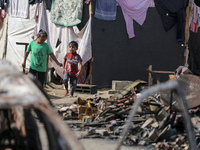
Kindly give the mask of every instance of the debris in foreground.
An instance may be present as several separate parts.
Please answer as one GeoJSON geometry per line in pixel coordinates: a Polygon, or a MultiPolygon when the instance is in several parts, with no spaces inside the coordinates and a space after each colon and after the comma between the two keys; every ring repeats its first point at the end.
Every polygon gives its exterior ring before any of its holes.
{"type": "MultiPolygon", "coordinates": [[[[177,105],[180,99],[174,90],[165,90],[167,91],[158,92],[142,100],[141,105],[137,107],[137,111],[132,120],[128,131],[123,141],[123,144],[128,145],[147,145],[152,144],[157,149],[189,149],[190,144],[188,140],[188,134],[186,133],[186,129],[184,121],[184,117],[181,111],[181,107],[177,105]]],[[[63,116],[63,120],[68,120],[75,118],[81,123],[73,123],[73,128],[88,131],[88,133],[79,138],[102,138],[119,139],[130,115],[130,111],[133,107],[135,102],[142,94],[143,90],[147,89],[146,82],[138,80],[130,84],[110,98],[104,98],[98,97],[86,99],[80,98],[80,97],[75,100],[73,104],[64,111],[62,111],[63,107],[57,111],[61,114],[68,114],[63,116]],[[75,107],[76,109],[71,109],[75,107]]],[[[189,112],[194,128],[195,136],[194,141],[197,145],[200,141],[199,135],[200,129],[200,114],[199,101],[198,97],[194,97],[192,105],[188,104],[189,108],[188,114],[189,112]]],[[[192,91],[192,87],[189,85],[194,85],[194,81],[196,87],[200,85],[197,81],[200,81],[195,75],[183,75],[178,78],[178,82],[182,85],[183,92],[192,95],[186,90],[192,91]]],[[[191,96],[188,98],[186,94],[185,98],[187,103],[191,102],[191,96]]],[[[194,89],[192,93],[199,92],[198,89],[194,89]]]]}

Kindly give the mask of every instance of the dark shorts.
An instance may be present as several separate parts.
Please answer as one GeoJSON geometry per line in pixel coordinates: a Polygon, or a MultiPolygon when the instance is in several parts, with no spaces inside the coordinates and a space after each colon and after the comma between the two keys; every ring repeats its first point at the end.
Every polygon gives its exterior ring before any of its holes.
{"type": "Polygon", "coordinates": [[[37,74],[37,78],[40,83],[41,83],[42,86],[42,88],[45,80],[45,76],[46,72],[41,72],[34,70],[30,68],[29,73],[33,74],[35,77],[37,74]]]}

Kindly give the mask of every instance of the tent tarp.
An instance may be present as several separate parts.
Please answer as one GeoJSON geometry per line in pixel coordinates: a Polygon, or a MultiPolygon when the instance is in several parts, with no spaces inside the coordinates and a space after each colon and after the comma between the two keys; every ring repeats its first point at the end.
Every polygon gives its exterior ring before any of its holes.
{"type": "MultiPolygon", "coordinates": [[[[51,48],[58,60],[58,61],[63,62],[63,59],[66,53],[69,52],[68,47],[68,43],[73,40],[79,42],[79,48],[77,52],[79,53],[83,60],[83,64],[90,60],[92,56],[91,51],[91,18],[85,26],[80,32],[77,26],[70,27],[66,27],[52,23],[50,19],[50,14],[49,10],[46,10],[44,2],[33,5],[30,5],[29,15],[29,19],[14,18],[9,15],[8,24],[8,39],[7,52],[6,59],[16,64],[18,68],[22,69],[21,66],[24,56],[25,46],[20,45],[16,45],[16,42],[28,43],[32,40],[32,36],[38,32],[41,29],[45,30],[48,34],[48,38],[46,42],[50,45],[51,48]],[[37,22],[34,21],[37,15],[37,22]],[[58,40],[60,44],[57,46],[58,40]]],[[[55,63],[50,63],[50,67],[52,66],[56,69],[60,69],[61,70],[57,72],[62,72],[61,68],[58,68],[55,63]]],[[[26,67],[29,68],[29,59],[28,59],[26,67]]]]}

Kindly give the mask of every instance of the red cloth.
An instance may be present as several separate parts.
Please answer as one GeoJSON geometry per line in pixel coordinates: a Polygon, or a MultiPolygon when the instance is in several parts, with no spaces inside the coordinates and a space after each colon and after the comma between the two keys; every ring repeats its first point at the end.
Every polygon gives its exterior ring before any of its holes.
{"type": "Polygon", "coordinates": [[[89,65],[90,65],[88,61],[87,63],[86,63],[82,66],[82,70],[80,75],[78,77],[78,84],[90,84],[90,80],[89,71],[90,70],[89,65]]]}

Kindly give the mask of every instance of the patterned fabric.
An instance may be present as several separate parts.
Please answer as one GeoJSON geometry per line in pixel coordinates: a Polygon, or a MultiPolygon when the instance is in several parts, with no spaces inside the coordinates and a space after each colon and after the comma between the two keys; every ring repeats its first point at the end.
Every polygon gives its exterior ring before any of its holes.
{"type": "Polygon", "coordinates": [[[198,28],[200,25],[199,21],[200,17],[199,19],[200,15],[200,7],[199,7],[195,4],[194,3],[193,11],[193,15],[190,26],[190,30],[196,33],[198,32],[198,28]]]}
{"type": "Polygon", "coordinates": [[[63,25],[68,27],[69,26],[73,26],[78,24],[81,23],[82,15],[83,4],[83,0],[53,0],[52,4],[51,13],[51,21],[56,24],[63,25]]]}
{"type": "Polygon", "coordinates": [[[89,66],[89,62],[85,63],[82,67],[82,70],[80,75],[78,77],[78,84],[90,84],[90,80],[89,71],[90,70],[89,66]]]}

